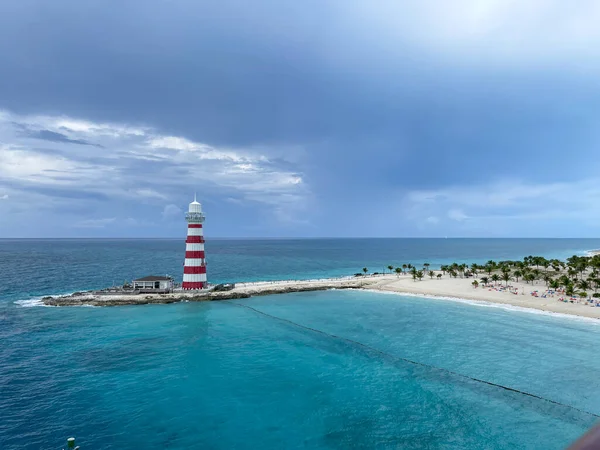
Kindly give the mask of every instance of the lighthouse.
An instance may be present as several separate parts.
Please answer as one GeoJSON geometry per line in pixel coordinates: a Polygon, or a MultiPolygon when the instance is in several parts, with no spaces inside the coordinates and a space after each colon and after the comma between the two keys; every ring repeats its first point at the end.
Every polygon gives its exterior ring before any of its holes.
{"type": "Polygon", "coordinates": [[[205,217],[202,211],[201,205],[196,199],[195,194],[194,201],[189,204],[189,208],[186,214],[186,219],[188,226],[182,288],[185,290],[192,290],[207,288],[207,279],[204,247],[203,224],[205,217]]]}

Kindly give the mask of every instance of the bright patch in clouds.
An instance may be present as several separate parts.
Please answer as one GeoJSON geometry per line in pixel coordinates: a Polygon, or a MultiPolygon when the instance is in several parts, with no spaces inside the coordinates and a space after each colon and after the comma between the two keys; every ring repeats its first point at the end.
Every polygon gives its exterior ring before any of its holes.
{"type": "Polygon", "coordinates": [[[181,217],[183,210],[176,205],[172,204],[167,204],[164,208],[162,212],[162,217],[165,219],[170,219],[178,217],[181,217]]]}
{"type": "Polygon", "coordinates": [[[141,197],[160,199],[164,200],[168,197],[152,189],[147,188],[145,189],[139,189],[134,192],[137,195],[141,197]]]}
{"type": "MultiPolygon", "coordinates": [[[[24,116],[18,117],[18,123],[29,127],[33,129],[43,129],[69,133],[74,136],[95,137],[105,137],[121,138],[127,136],[144,136],[147,130],[143,128],[133,127],[115,124],[97,123],[60,116],[60,117],[39,115],[40,116],[24,116]]],[[[5,112],[5,117],[11,117],[11,114],[5,112]]]]}
{"type": "Polygon", "coordinates": [[[465,220],[468,219],[468,216],[464,214],[463,210],[457,209],[451,209],[448,213],[448,218],[460,222],[465,220]]]}
{"type": "Polygon", "coordinates": [[[34,183],[47,184],[70,185],[78,182],[81,178],[85,177],[88,179],[95,177],[95,168],[91,165],[87,163],[73,160],[63,156],[55,155],[49,155],[42,152],[32,151],[24,146],[0,146],[0,174],[8,179],[21,180],[27,180],[34,183]]]}
{"type": "Polygon", "coordinates": [[[518,63],[533,67],[541,61],[554,62],[566,59],[575,61],[581,57],[597,55],[600,42],[600,3],[592,0],[569,2],[561,0],[407,0],[399,2],[394,0],[383,0],[374,4],[367,2],[341,2],[336,15],[357,28],[356,36],[364,37],[368,30],[375,30],[379,39],[384,37],[391,52],[406,43],[417,50],[426,51],[439,57],[451,56],[454,61],[458,58],[478,58],[479,62],[487,61],[495,64],[518,63]]]}

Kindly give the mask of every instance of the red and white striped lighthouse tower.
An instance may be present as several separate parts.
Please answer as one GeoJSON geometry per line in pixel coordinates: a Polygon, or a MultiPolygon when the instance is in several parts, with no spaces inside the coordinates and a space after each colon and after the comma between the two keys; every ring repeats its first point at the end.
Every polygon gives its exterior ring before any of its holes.
{"type": "Polygon", "coordinates": [[[186,249],[182,289],[187,290],[203,289],[207,287],[207,279],[204,247],[203,224],[205,217],[202,211],[201,204],[196,201],[196,196],[194,196],[194,201],[189,204],[189,209],[185,216],[188,223],[188,229],[186,243],[186,249]]]}

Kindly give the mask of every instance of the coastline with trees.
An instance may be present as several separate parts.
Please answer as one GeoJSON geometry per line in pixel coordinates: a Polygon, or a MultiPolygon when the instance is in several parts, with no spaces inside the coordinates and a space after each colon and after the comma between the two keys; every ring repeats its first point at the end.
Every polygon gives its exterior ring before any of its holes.
{"type": "Polygon", "coordinates": [[[170,294],[152,294],[144,296],[125,296],[103,295],[100,291],[78,292],[70,295],[41,297],[40,303],[52,306],[115,306],[132,304],[169,303],[181,301],[213,301],[294,292],[336,289],[364,289],[402,294],[416,294],[428,297],[459,301],[472,300],[485,302],[485,306],[519,307],[550,312],[600,319],[600,255],[587,256],[573,256],[563,261],[532,256],[516,261],[488,261],[484,264],[455,263],[437,266],[428,262],[385,266],[384,273],[372,272],[366,266],[352,276],[307,280],[290,280],[237,283],[229,292],[217,292],[210,289],[201,293],[174,292],[170,294]]]}
{"type": "MultiPolygon", "coordinates": [[[[380,290],[419,294],[429,296],[463,298],[470,300],[477,300],[582,316],[600,318],[600,252],[586,256],[574,255],[563,261],[539,256],[527,256],[521,260],[488,261],[484,264],[472,263],[456,263],[441,265],[436,268],[428,262],[418,263],[404,263],[396,267],[388,265],[389,274],[373,288],[380,290]]],[[[373,276],[363,269],[361,276],[373,276]]]]}

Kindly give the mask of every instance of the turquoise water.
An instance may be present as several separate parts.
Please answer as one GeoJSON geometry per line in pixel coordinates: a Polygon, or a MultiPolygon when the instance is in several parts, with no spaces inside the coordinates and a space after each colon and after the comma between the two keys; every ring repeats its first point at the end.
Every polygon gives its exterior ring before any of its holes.
{"type": "Polygon", "coordinates": [[[334,291],[273,296],[227,303],[165,305],[115,308],[20,308],[11,318],[12,333],[2,332],[0,448],[58,448],[67,435],[75,435],[82,448],[224,448],[420,448],[559,449],[593,425],[595,417],[572,408],[521,395],[427,367],[415,366],[395,358],[401,357],[515,388],[587,411],[600,413],[600,393],[597,378],[600,368],[597,347],[600,330],[595,324],[442,301],[353,291],[334,291]],[[243,304],[329,334],[307,330],[232,304],[243,304]],[[354,344],[327,334],[347,338],[370,347],[354,344]]]}
{"type": "MultiPolygon", "coordinates": [[[[73,241],[32,248],[32,242],[0,241],[0,269],[7,274],[0,300],[0,449],[61,449],[67,436],[74,435],[83,449],[134,448],[187,449],[376,448],[561,449],[595,423],[600,410],[598,341],[600,333],[597,323],[446,301],[358,291],[335,291],[291,294],[217,303],[189,303],[108,308],[63,308],[21,307],[15,302],[42,291],[83,288],[111,277],[116,266],[144,254],[148,266],[169,265],[172,241],[121,241],[119,257],[114,254],[114,244],[83,243],[91,250],[81,252],[73,241]],[[25,290],[22,281],[34,277],[35,289],[25,290]],[[526,395],[474,380],[481,380],[531,394],[526,395]],[[33,263],[25,256],[34,254],[47,264],[33,263]]],[[[256,270],[276,266],[279,271],[293,244],[268,243],[272,256],[257,243],[248,259],[256,270]]],[[[253,268],[231,262],[241,257],[229,243],[221,249],[221,263],[232,273],[250,273],[253,268]],[[226,263],[229,250],[235,256],[226,263]]],[[[562,248],[546,249],[555,253],[600,247],[592,242],[582,249],[574,242],[561,243],[562,248]]],[[[316,240],[297,244],[314,250],[319,244],[316,240]]],[[[333,260],[330,247],[325,246],[323,262],[333,260]]],[[[436,258],[420,251],[433,264],[436,258]]],[[[313,267],[320,263],[316,252],[313,267]]]]}
{"type": "MultiPolygon", "coordinates": [[[[582,254],[587,250],[600,248],[600,239],[324,239],[268,240],[212,240],[208,237],[206,248],[209,281],[216,283],[228,282],[291,279],[306,279],[350,275],[361,271],[365,266],[372,272],[382,272],[389,265],[400,266],[405,263],[417,264],[430,263],[432,268],[451,263],[483,263],[490,259],[501,260],[522,258],[528,255],[541,255],[551,258],[563,259],[574,254],[582,254]]],[[[157,275],[168,274],[181,281],[185,246],[184,239],[118,239],[0,240],[0,273],[7,275],[0,284],[0,298],[18,299],[51,293],[63,293],[103,287],[151,274],[157,275]]]]}

